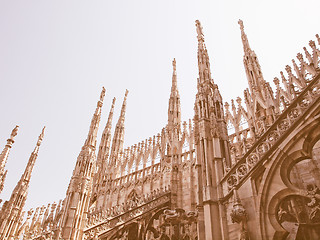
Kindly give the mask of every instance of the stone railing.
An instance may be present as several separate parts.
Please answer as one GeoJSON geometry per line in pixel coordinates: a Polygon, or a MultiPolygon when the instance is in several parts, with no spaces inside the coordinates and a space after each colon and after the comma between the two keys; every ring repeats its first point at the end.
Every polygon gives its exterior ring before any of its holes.
{"type": "MultiPolygon", "coordinates": [[[[311,52],[305,47],[303,48],[306,58],[305,60],[302,53],[298,53],[297,56],[298,64],[293,58],[292,61],[293,67],[287,65],[285,68],[286,75],[281,71],[280,73],[281,77],[273,80],[275,88],[272,88],[268,82],[266,82],[260,86],[264,97],[264,98],[259,101],[267,101],[270,105],[264,110],[266,111],[263,115],[254,113],[256,97],[252,99],[252,92],[247,89],[244,92],[246,107],[242,106],[242,101],[240,97],[236,98],[237,106],[232,99],[230,104],[225,102],[225,119],[229,126],[229,130],[230,151],[231,149],[232,164],[238,161],[246,152],[254,142],[259,141],[266,131],[270,128],[283,112],[287,109],[312,81],[315,77],[320,67],[320,51],[317,47],[315,41],[309,41],[311,52]],[[245,124],[247,129],[243,130],[245,124]]],[[[320,45],[320,39],[318,33],[316,36],[318,45],[320,45]]],[[[230,165],[225,167],[229,169],[230,165]]]]}
{"type": "MultiPolygon", "coordinates": [[[[151,198],[142,199],[141,201],[137,201],[135,206],[132,205],[126,209],[124,205],[122,209],[121,207],[118,207],[118,210],[110,211],[102,211],[93,215],[89,216],[88,223],[84,231],[84,239],[92,239],[103,234],[106,234],[114,228],[123,225],[128,222],[145,214],[152,210],[157,208],[170,202],[170,192],[169,190],[166,192],[160,192],[151,198]]],[[[116,209],[116,207],[113,208],[116,209]]]]}
{"type": "Polygon", "coordinates": [[[60,220],[62,208],[62,201],[61,199],[57,205],[55,202],[46,206],[38,207],[34,210],[35,209],[30,209],[27,213],[26,219],[23,221],[21,221],[21,224],[18,228],[15,238],[16,239],[34,240],[41,239],[57,239],[58,237],[59,226],[58,225],[60,220]]]}
{"type": "Polygon", "coordinates": [[[240,131],[236,133],[230,134],[228,137],[230,146],[230,150],[231,158],[232,165],[236,163],[250,148],[253,144],[255,140],[254,138],[250,136],[248,137],[250,130],[251,129],[247,128],[245,129],[240,131]]]}
{"type": "Polygon", "coordinates": [[[160,173],[161,169],[161,167],[160,163],[157,163],[150,166],[146,167],[142,169],[128,174],[121,177],[117,178],[113,181],[113,186],[116,187],[120,187],[122,186],[134,184],[136,182],[142,179],[146,176],[153,174],[160,173]]]}
{"type": "Polygon", "coordinates": [[[243,157],[236,162],[225,174],[221,181],[223,187],[224,195],[228,194],[233,188],[241,184],[257,166],[265,161],[269,153],[291,132],[295,125],[299,120],[303,120],[305,114],[312,104],[320,100],[320,86],[319,82],[320,74],[319,70],[313,79],[306,87],[279,116],[276,120],[273,125],[269,127],[243,156],[243,157]]]}

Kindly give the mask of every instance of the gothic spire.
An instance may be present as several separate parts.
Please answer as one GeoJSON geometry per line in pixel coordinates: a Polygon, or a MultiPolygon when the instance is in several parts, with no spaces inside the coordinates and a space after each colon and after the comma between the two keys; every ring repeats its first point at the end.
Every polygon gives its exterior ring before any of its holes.
{"type": "Polygon", "coordinates": [[[16,126],[12,131],[9,139],[7,139],[7,143],[4,148],[1,154],[0,155],[0,195],[4,187],[4,183],[7,172],[7,170],[5,170],[5,166],[7,162],[8,156],[13,143],[14,143],[14,139],[17,134],[19,126],[16,126]]]}
{"type": "Polygon", "coordinates": [[[111,153],[110,155],[111,159],[110,164],[114,167],[116,159],[119,155],[122,150],[123,150],[124,136],[124,125],[126,108],[126,104],[127,100],[128,90],[126,90],[125,95],[122,106],[120,116],[116,125],[112,143],[111,153]]]}
{"type": "Polygon", "coordinates": [[[171,96],[175,96],[179,95],[179,93],[177,87],[177,77],[176,66],[176,62],[175,57],[173,61],[172,60],[173,70],[172,82],[171,91],[171,96]]]}
{"type": "Polygon", "coordinates": [[[95,195],[99,193],[100,186],[102,186],[103,182],[103,178],[105,177],[110,149],[111,137],[112,119],[113,117],[114,109],[116,98],[113,98],[112,104],[111,107],[106,125],[102,134],[101,140],[100,142],[99,151],[97,157],[97,171],[94,177],[94,180],[93,195],[95,195]]]}
{"type": "Polygon", "coordinates": [[[97,157],[97,165],[98,171],[101,169],[107,160],[110,148],[111,136],[112,121],[114,110],[114,109],[116,98],[113,98],[113,99],[107,122],[103,132],[102,135],[100,143],[99,150],[97,157]]]}
{"type": "Polygon", "coordinates": [[[201,25],[199,20],[196,20],[196,26],[198,42],[198,65],[199,71],[198,86],[198,92],[196,96],[195,111],[195,115],[200,118],[207,118],[211,117],[212,113],[214,113],[215,117],[219,119],[223,118],[222,99],[217,85],[213,81],[211,77],[210,65],[208,53],[204,41],[204,37],[201,25]]]}
{"type": "Polygon", "coordinates": [[[244,27],[243,22],[240,18],[238,22],[238,23],[240,26],[241,33],[241,37],[243,45],[244,51],[247,52],[250,50],[251,50],[248,40],[246,33],[244,31],[244,27]]]}
{"type": "Polygon", "coordinates": [[[181,114],[180,97],[179,92],[177,86],[177,81],[176,64],[176,60],[174,59],[172,63],[173,65],[173,70],[172,81],[171,92],[169,101],[168,114],[168,126],[169,128],[173,128],[175,125],[180,123],[181,121],[181,114]]]}
{"type": "Polygon", "coordinates": [[[211,77],[209,58],[205,44],[200,22],[197,19],[196,24],[198,43],[198,58],[199,76],[197,84],[198,90],[194,107],[195,111],[194,120],[194,133],[196,153],[197,153],[196,160],[196,176],[199,196],[198,205],[199,216],[198,231],[200,232],[199,239],[222,239],[222,228],[218,220],[222,215],[218,206],[219,192],[217,185],[220,181],[222,169],[222,158],[228,159],[227,148],[221,146],[227,146],[227,139],[228,139],[221,94],[220,93],[217,85],[213,81],[211,77]],[[215,221],[214,225],[210,224],[215,221]]]}
{"type": "Polygon", "coordinates": [[[90,146],[94,148],[96,147],[96,141],[98,129],[99,124],[101,115],[101,109],[103,104],[103,100],[105,95],[105,89],[104,86],[100,95],[100,99],[97,103],[97,106],[93,117],[91,123],[87,139],[86,140],[85,145],[90,146]]]}
{"type": "Polygon", "coordinates": [[[27,166],[23,175],[23,176],[20,181],[21,181],[23,177],[23,181],[29,182],[30,180],[32,171],[36,160],[38,155],[39,149],[43,139],[44,136],[45,126],[42,130],[41,134],[39,135],[37,143],[33,152],[32,152],[28,162],[27,166]]]}
{"type": "Polygon", "coordinates": [[[204,37],[201,24],[199,20],[196,20],[196,26],[198,42],[198,58],[199,78],[199,82],[202,83],[206,81],[212,81],[211,76],[210,66],[208,53],[206,47],[204,39],[204,37]]]}
{"type": "Polygon", "coordinates": [[[88,136],[83,147],[82,148],[77,160],[67,191],[65,200],[65,204],[62,210],[61,223],[61,232],[62,238],[66,240],[75,239],[82,239],[83,233],[83,229],[86,219],[87,212],[88,214],[90,198],[92,193],[93,177],[96,167],[96,158],[95,151],[97,134],[101,115],[101,110],[105,93],[105,88],[103,88],[94,114],[91,123],[88,136]]]}
{"type": "Polygon", "coordinates": [[[244,31],[244,27],[243,22],[244,21],[240,20],[238,22],[240,26],[242,43],[243,43],[244,55],[244,63],[248,81],[251,93],[257,94],[261,97],[265,96],[264,91],[264,85],[266,82],[263,77],[260,65],[257,57],[255,53],[250,47],[247,36],[244,31]]]}
{"type": "Polygon", "coordinates": [[[240,26],[242,42],[243,43],[244,55],[243,60],[249,87],[250,91],[250,98],[246,98],[246,103],[248,107],[249,112],[255,113],[255,116],[251,116],[255,121],[261,118],[267,118],[267,123],[270,124],[274,121],[274,110],[275,102],[274,98],[273,93],[268,83],[264,79],[258,59],[254,51],[250,48],[247,36],[244,31],[243,21],[239,20],[238,22],[240,26]]]}
{"type": "Polygon", "coordinates": [[[25,203],[27,197],[30,180],[32,171],[36,161],[41,143],[43,139],[45,127],[44,127],[39,137],[35,148],[30,157],[25,170],[19,181],[14,189],[12,193],[9,201],[5,202],[1,210],[0,215],[0,239],[13,239],[17,230],[25,203]]]}

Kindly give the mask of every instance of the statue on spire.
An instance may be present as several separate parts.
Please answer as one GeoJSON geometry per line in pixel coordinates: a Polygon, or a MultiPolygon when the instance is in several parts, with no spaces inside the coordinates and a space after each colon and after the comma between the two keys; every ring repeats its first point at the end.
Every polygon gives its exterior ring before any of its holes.
{"type": "Polygon", "coordinates": [[[17,134],[19,127],[17,124],[13,130],[12,130],[10,138],[11,139],[13,140],[14,138],[17,134]]]}
{"type": "Polygon", "coordinates": [[[244,28],[243,21],[240,19],[238,21],[239,26],[240,24],[240,28],[243,32],[244,28]]]}
{"type": "Polygon", "coordinates": [[[47,127],[44,126],[41,133],[38,138],[37,145],[38,146],[40,146],[42,142],[44,136],[45,128],[47,127]]]}
{"type": "Polygon", "coordinates": [[[174,60],[172,62],[173,68],[173,72],[176,73],[176,61],[174,57],[174,60]]]}
{"type": "Polygon", "coordinates": [[[203,37],[204,35],[202,31],[202,27],[200,21],[198,20],[196,20],[196,29],[198,36],[197,35],[198,39],[199,40],[203,40],[203,37]]]}
{"type": "Polygon", "coordinates": [[[103,86],[102,91],[100,95],[100,101],[103,102],[105,96],[105,92],[106,92],[105,88],[103,86]]]}
{"type": "MultiPolygon", "coordinates": [[[[244,31],[244,25],[242,20],[240,19],[239,18],[238,24],[240,25],[241,35],[242,40],[243,44],[243,46],[245,53],[249,51],[250,49],[251,51],[247,36],[244,31]]],[[[249,54],[248,52],[247,54],[249,54]]]]}

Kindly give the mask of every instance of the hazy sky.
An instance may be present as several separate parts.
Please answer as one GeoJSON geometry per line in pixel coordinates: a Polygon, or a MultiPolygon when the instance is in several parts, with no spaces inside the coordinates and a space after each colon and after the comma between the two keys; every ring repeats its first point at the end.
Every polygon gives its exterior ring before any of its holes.
{"type": "Polygon", "coordinates": [[[302,49],[320,30],[319,1],[238,1],[191,1],[185,0],[137,1],[109,1],[70,1],[60,0],[48,1],[38,0],[8,1],[0,0],[0,111],[1,115],[0,134],[0,149],[4,147],[13,127],[17,124],[20,128],[8,160],[8,173],[5,185],[5,189],[0,198],[7,200],[23,172],[43,126],[47,127],[46,132],[32,176],[26,208],[40,206],[64,198],[77,157],[86,138],[91,120],[103,85],[107,90],[103,110],[98,140],[105,124],[113,96],[117,98],[113,127],[116,123],[126,87],[129,91],[126,118],[125,147],[157,134],[165,126],[167,119],[167,110],[171,84],[173,57],[177,62],[178,86],[180,92],[182,108],[182,116],[185,121],[193,117],[193,107],[196,90],[197,68],[197,42],[195,26],[195,19],[201,20],[211,64],[212,77],[218,85],[225,101],[243,95],[243,91],[247,84],[242,60],[243,52],[238,21],[239,17],[243,20],[250,44],[257,54],[266,80],[271,82],[302,49]]]}

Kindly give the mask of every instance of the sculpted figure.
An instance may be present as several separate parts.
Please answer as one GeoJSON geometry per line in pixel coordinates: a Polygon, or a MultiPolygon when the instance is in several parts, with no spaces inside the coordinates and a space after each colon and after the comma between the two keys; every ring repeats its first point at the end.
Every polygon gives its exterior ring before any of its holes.
{"type": "Polygon", "coordinates": [[[320,189],[315,185],[310,184],[308,185],[307,186],[307,195],[310,199],[310,202],[306,205],[312,209],[310,213],[309,218],[312,222],[319,222],[320,220],[320,189]]]}

